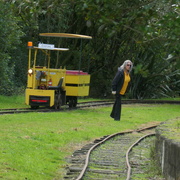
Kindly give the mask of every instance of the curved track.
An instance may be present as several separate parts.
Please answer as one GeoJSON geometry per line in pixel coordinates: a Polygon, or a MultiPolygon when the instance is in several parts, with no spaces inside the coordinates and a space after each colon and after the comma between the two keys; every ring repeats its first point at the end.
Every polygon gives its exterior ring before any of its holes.
{"type": "Polygon", "coordinates": [[[141,141],[148,137],[156,135],[154,134],[156,133],[152,133],[145,135],[140,138],[133,144],[132,145],[127,151],[126,154],[126,161],[128,169],[127,172],[127,176],[126,180],[130,180],[131,175],[132,171],[132,169],[129,159],[129,155],[133,148],[138,145],[139,142],[140,144],[140,140],[141,141]]]}
{"type": "Polygon", "coordinates": [[[129,179],[131,172],[131,168],[129,164],[130,170],[127,169],[128,161],[128,155],[132,147],[138,142],[143,139],[148,135],[154,133],[154,129],[157,125],[149,127],[140,130],[123,132],[113,134],[109,136],[96,140],[92,143],[85,146],[79,150],[74,152],[74,153],[69,161],[72,165],[68,168],[67,175],[63,179],[74,179],[78,180],[83,179],[96,179],[100,180],[109,179],[119,179],[117,180],[124,179],[129,179]]]}

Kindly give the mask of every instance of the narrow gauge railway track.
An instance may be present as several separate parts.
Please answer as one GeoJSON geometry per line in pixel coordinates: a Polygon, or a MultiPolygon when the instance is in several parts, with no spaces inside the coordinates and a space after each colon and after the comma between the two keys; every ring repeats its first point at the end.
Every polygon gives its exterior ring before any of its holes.
{"type": "MultiPolygon", "coordinates": [[[[64,179],[81,180],[79,179],[88,180],[95,180],[116,179],[121,180],[130,179],[131,171],[131,165],[128,166],[129,153],[131,150],[132,146],[137,145],[134,143],[143,139],[148,135],[153,135],[155,130],[156,125],[153,126],[147,127],[139,130],[123,132],[113,134],[94,141],[94,142],[84,146],[83,148],[74,152],[72,156],[69,160],[70,165],[67,169],[67,173],[64,179]]],[[[137,172],[134,169],[133,172],[137,172]]],[[[132,161],[132,156],[131,159],[132,161]]]]}
{"type": "Polygon", "coordinates": [[[180,101],[176,100],[144,100],[134,99],[130,99],[128,100],[122,100],[122,104],[130,104],[134,103],[149,104],[180,104],[180,101]]]}
{"type": "Polygon", "coordinates": [[[0,115],[9,114],[14,114],[23,113],[38,112],[51,112],[56,111],[58,110],[48,109],[38,109],[34,110],[30,108],[20,108],[14,109],[16,108],[12,109],[1,109],[0,111],[0,115]]]}
{"type": "Polygon", "coordinates": [[[87,102],[79,103],[78,102],[77,107],[71,108],[67,107],[69,106],[64,106],[60,109],[42,108],[35,109],[27,108],[21,108],[5,109],[0,109],[0,115],[7,114],[13,114],[22,113],[39,112],[58,112],[62,111],[73,110],[82,108],[86,108],[100,106],[107,106],[113,104],[113,102],[107,101],[95,101],[91,102],[87,102]]]}
{"type": "MultiPolygon", "coordinates": [[[[147,100],[131,99],[123,99],[122,102],[122,104],[134,104],[132,103],[147,104],[145,103],[150,104],[180,104],[180,101],[176,100],[147,100]]],[[[114,100],[106,100],[102,101],[98,101],[82,102],[77,104],[87,104],[92,102],[93,103],[104,103],[102,102],[107,103],[114,103],[114,100]]]]}
{"type": "MultiPolygon", "coordinates": [[[[0,115],[7,114],[23,113],[36,112],[55,112],[68,110],[72,110],[82,108],[87,108],[99,106],[106,106],[113,105],[114,101],[110,100],[107,100],[103,101],[96,101],[82,102],[77,104],[77,107],[73,108],[68,108],[68,106],[64,106],[60,109],[58,109],[44,108],[34,109],[36,110],[29,108],[22,108],[4,109],[0,109],[0,115]]],[[[164,103],[171,104],[180,104],[180,101],[170,101],[162,100],[164,101],[158,100],[122,100],[122,104],[143,103],[141,104],[166,104],[164,103]]]]}

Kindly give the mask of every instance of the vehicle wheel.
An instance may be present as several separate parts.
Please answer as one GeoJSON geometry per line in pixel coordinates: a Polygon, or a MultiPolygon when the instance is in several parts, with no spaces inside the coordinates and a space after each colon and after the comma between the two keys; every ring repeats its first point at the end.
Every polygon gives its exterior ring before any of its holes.
{"type": "Polygon", "coordinates": [[[59,108],[60,109],[62,105],[62,97],[60,93],[58,96],[59,108]]]}
{"type": "Polygon", "coordinates": [[[69,108],[72,108],[73,106],[73,100],[71,99],[69,99],[69,108]]]}
{"type": "Polygon", "coordinates": [[[70,108],[78,106],[77,105],[77,97],[71,97],[69,100],[69,106],[70,108]]]}
{"type": "Polygon", "coordinates": [[[54,105],[54,109],[60,109],[60,108],[62,104],[61,94],[56,94],[55,96],[54,105]]]}
{"type": "Polygon", "coordinates": [[[76,107],[77,105],[77,97],[73,97],[73,107],[76,107]]]}

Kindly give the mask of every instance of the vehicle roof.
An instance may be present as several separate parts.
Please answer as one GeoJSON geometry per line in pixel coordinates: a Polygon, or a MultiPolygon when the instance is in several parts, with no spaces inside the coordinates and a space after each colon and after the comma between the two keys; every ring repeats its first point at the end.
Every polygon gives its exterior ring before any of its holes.
{"type": "Polygon", "coordinates": [[[68,48],[44,48],[34,47],[34,49],[39,49],[50,50],[63,51],[68,51],[70,49],[68,48]]]}
{"type": "Polygon", "coordinates": [[[61,33],[41,33],[38,35],[42,36],[51,37],[60,37],[71,38],[75,38],[88,39],[92,39],[92,37],[90,36],[85,35],[75,34],[61,33]]]}

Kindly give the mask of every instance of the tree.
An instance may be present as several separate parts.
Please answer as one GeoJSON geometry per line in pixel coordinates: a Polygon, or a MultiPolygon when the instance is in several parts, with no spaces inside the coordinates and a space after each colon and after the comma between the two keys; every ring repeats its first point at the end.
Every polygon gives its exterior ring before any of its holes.
{"type": "MultiPolygon", "coordinates": [[[[107,95],[111,93],[111,83],[118,66],[120,66],[124,60],[129,59],[133,61],[135,66],[132,80],[132,84],[129,96],[133,98],[142,98],[157,97],[163,95],[168,95],[173,91],[178,89],[178,82],[179,76],[178,72],[179,54],[178,55],[179,45],[178,41],[179,39],[178,33],[179,27],[179,6],[177,0],[164,0],[160,1],[150,0],[111,0],[81,0],[77,1],[71,0],[41,0],[35,1],[7,0],[13,7],[14,12],[20,20],[19,24],[22,30],[26,35],[21,39],[24,44],[30,39],[36,43],[44,39],[38,37],[39,32],[63,32],[90,35],[93,37],[91,43],[83,41],[83,48],[82,59],[90,59],[91,87],[91,95],[96,97],[107,95]]],[[[56,58],[55,55],[52,62],[57,68],[59,65],[59,59],[61,60],[60,64],[69,68],[78,68],[78,61],[74,54],[79,54],[80,41],[76,40],[71,40],[52,39],[50,42],[62,47],[69,47],[72,51],[67,57],[63,54],[59,54],[56,58]]],[[[84,61],[83,66],[88,67],[88,61],[84,61]]],[[[21,46],[24,52],[26,49],[21,46]]],[[[22,54],[23,58],[26,55],[22,54]]],[[[15,67],[16,71],[19,68],[15,67]]],[[[18,78],[18,73],[15,74],[18,78]]]]}
{"type": "Polygon", "coordinates": [[[178,94],[178,89],[180,88],[179,81],[179,77],[180,73],[179,68],[179,52],[178,54],[179,45],[178,41],[179,41],[178,31],[179,27],[178,4],[177,0],[173,1],[164,0],[161,2],[153,2],[143,7],[141,12],[138,13],[137,21],[141,21],[141,25],[137,27],[137,30],[142,32],[142,36],[139,37],[136,42],[138,48],[142,50],[137,50],[138,54],[136,63],[137,63],[135,70],[134,86],[132,87],[131,91],[134,95],[132,96],[139,98],[149,98],[163,96],[174,96],[178,94]]]}
{"type": "Polygon", "coordinates": [[[132,84],[130,91],[130,97],[135,98],[147,98],[158,97],[166,95],[174,95],[173,91],[177,90],[179,88],[175,84],[179,83],[178,78],[179,74],[178,63],[179,56],[178,51],[179,47],[178,42],[179,38],[178,34],[179,24],[179,18],[178,13],[179,7],[177,1],[170,1],[166,0],[159,2],[153,0],[121,1],[116,0],[112,1],[91,1],[80,1],[78,8],[79,15],[84,15],[84,19],[86,20],[86,26],[88,26],[96,39],[93,43],[92,48],[93,56],[91,65],[92,67],[94,76],[93,87],[96,87],[94,93],[99,93],[98,96],[110,91],[110,78],[113,78],[112,72],[115,71],[122,61],[126,59],[131,59],[135,65],[132,84]],[[92,31],[91,26],[96,31],[92,31]],[[173,81],[174,86],[171,85],[173,81]],[[177,45],[177,47],[172,46],[177,45]]]}
{"type": "Polygon", "coordinates": [[[14,66],[14,59],[11,55],[11,52],[15,50],[20,42],[20,37],[23,34],[17,24],[17,19],[9,9],[10,9],[10,5],[6,3],[1,1],[0,4],[1,8],[0,15],[1,22],[0,20],[0,42],[1,40],[0,47],[0,65],[1,63],[0,70],[0,78],[1,76],[0,83],[0,93],[2,94],[9,95],[13,94],[15,85],[14,66]]]}

